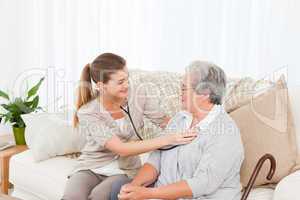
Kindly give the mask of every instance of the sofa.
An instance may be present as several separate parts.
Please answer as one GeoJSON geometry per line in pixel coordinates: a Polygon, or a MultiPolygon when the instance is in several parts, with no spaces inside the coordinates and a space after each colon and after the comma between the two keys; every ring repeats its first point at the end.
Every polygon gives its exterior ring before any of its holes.
{"type": "MultiPolygon", "coordinates": [[[[12,157],[10,161],[10,175],[9,180],[14,186],[12,196],[20,198],[24,200],[58,200],[62,196],[67,179],[67,176],[73,168],[76,163],[76,159],[65,156],[56,156],[40,162],[36,162],[33,156],[31,149],[29,149],[12,157]]],[[[178,95],[180,88],[180,81],[181,75],[177,73],[165,72],[148,72],[136,70],[132,70],[130,76],[132,84],[138,84],[142,81],[149,81],[149,91],[152,92],[158,90],[160,91],[160,95],[166,97],[161,100],[161,107],[166,107],[165,112],[171,116],[178,111],[179,107],[178,95]]],[[[258,187],[254,188],[250,193],[248,200],[295,200],[300,199],[300,170],[298,170],[285,177],[277,184],[258,187]]],[[[294,86],[289,86],[289,94],[296,130],[298,150],[300,146],[300,105],[297,103],[300,102],[300,87],[294,86]]],[[[150,134],[158,130],[145,118],[145,127],[143,131],[143,136],[150,138],[154,135],[150,134]]],[[[228,79],[228,91],[237,83],[238,78],[233,79],[228,79]]],[[[141,157],[143,163],[147,158],[148,154],[143,154],[141,157]]]]}

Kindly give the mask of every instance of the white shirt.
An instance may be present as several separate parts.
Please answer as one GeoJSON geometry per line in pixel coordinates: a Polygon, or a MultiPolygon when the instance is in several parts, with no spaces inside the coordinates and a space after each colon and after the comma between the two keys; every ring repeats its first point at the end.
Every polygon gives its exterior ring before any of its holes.
{"type": "MultiPolygon", "coordinates": [[[[235,123],[221,105],[215,105],[207,115],[196,126],[198,134],[197,138],[190,143],[185,145],[180,145],[173,149],[166,151],[156,151],[152,152],[147,161],[156,169],[159,174],[154,187],[158,187],[182,181],[186,181],[193,193],[193,199],[202,200],[239,200],[241,196],[240,173],[240,169],[244,156],[243,147],[239,130],[235,123]]],[[[175,129],[183,131],[190,128],[193,119],[191,114],[184,111],[176,114],[167,127],[169,129],[175,129]]]]}

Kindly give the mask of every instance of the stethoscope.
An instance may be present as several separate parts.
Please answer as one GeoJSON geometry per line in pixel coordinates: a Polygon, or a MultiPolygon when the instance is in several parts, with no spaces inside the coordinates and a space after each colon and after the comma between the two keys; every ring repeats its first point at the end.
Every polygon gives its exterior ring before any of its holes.
{"type": "MultiPolygon", "coordinates": [[[[126,104],[127,109],[126,109],[122,106],[119,107],[128,115],[128,116],[131,124],[137,137],[142,141],[144,140],[138,132],[135,125],[134,124],[133,120],[131,116],[129,106],[127,101],[127,106],[126,104]]],[[[164,151],[165,151],[173,149],[177,147],[178,146],[180,145],[176,145],[168,148],[160,148],[157,150],[164,151]]]]}

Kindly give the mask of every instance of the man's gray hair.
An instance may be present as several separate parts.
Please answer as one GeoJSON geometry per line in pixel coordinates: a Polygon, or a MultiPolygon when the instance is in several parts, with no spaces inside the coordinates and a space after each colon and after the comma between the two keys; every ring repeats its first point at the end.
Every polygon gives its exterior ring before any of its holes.
{"type": "Polygon", "coordinates": [[[226,76],[224,72],[221,68],[214,64],[209,62],[203,61],[193,61],[186,69],[186,73],[188,73],[190,78],[191,78],[191,85],[194,89],[197,94],[209,94],[209,98],[211,103],[216,104],[222,104],[222,99],[225,93],[226,89],[226,76]]]}

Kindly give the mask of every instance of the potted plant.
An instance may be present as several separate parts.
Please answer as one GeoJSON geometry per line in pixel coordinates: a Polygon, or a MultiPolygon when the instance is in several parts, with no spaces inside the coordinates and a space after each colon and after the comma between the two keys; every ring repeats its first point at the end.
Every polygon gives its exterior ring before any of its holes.
{"type": "Polygon", "coordinates": [[[12,125],[14,135],[16,144],[19,145],[25,145],[26,143],[24,134],[26,125],[23,120],[21,116],[23,114],[27,114],[38,110],[42,108],[38,106],[39,102],[39,96],[37,95],[37,91],[38,91],[40,86],[44,80],[44,77],[39,80],[39,82],[26,92],[26,97],[22,98],[23,97],[17,97],[15,98],[9,97],[9,95],[1,90],[0,91],[0,97],[4,99],[8,102],[5,104],[0,104],[0,105],[3,109],[5,112],[4,113],[0,113],[0,123],[4,118],[4,122],[10,122],[12,125]]]}

